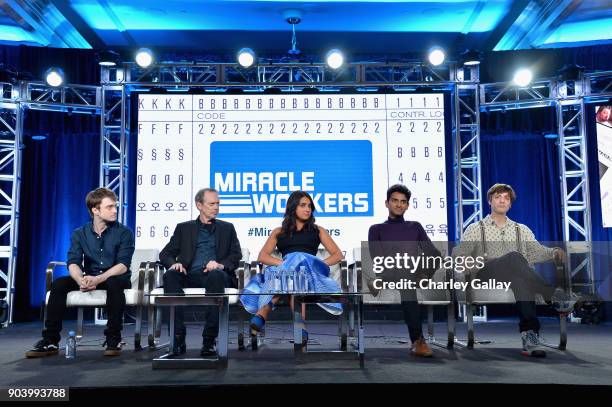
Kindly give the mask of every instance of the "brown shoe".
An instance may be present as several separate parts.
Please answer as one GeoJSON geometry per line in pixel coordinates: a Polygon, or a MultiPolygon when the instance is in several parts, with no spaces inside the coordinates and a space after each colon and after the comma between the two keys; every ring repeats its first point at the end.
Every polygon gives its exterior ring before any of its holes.
{"type": "Polygon", "coordinates": [[[432,357],[433,353],[430,347],[427,343],[424,338],[421,338],[413,342],[412,346],[411,351],[414,356],[421,357],[432,357]]]}
{"type": "Polygon", "coordinates": [[[110,339],[106,338],[108,339],[104,342],[103,346],[106,345],[106,349],[104,353],[104,356],[119,356],[121,353],[121,345],[120,340],[112,339],[110,339]]]}

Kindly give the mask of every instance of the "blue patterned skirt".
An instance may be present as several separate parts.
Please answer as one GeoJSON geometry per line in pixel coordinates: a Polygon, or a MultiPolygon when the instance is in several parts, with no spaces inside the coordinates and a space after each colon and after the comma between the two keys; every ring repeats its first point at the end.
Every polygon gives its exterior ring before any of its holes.
{"type": "MultiPolygon", "coordinates": [[[[329,277],[330,269],[323,261],[315,256],[306,253],[298,252],[294,252],[286,255],[281,266],[267,266],[270,271],[274,272],[278,269],[283,269],[298,270],[304,266],[308,282],[308,286],[312,292],[323,293],[338,293],[342,292],[338,283],[329,277]]],[[[283,295],[279,293],[259,295],[248,295],[248,293],[258,294],[274,291],[274,281],[264,279],[264,273],[259,273],[252,278],[244,289],[240,299],[248,313],[254,314],[265,305],[269,304],[274,295],[283,295]]],[[[334,315],[340,315],[342,312],[342,304],[338,303],[320,303],[319,306],[328,312],[334,315]]]]}

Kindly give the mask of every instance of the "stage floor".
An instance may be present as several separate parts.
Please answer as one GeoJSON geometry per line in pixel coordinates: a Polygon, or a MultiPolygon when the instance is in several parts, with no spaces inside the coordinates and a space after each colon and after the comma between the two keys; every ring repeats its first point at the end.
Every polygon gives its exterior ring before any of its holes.
{"type": "MultiPolygon", "coordinates": [[[[164,351],[133,351],[133,323],[124,327],[124,339],[127,343],[120,357],[103,357],[103,327],[87,325],[75,360],[65,359],[62,349],[59,356],[25,360],[23,353],[39,339],[41,323],[16,324],[6,329],[0,329],[0,363],[1,369],[0,388],[19,386],[67,386],[71,388],[187,386],[308,383],[521,383],[592,385],[612,385],[612,325],[606,324],[596,326],[569,324],[567,351],[549,350],[547,359],[526,358],[520,354],[520,339],[515,322],[509,320],[476,325],[476,338],[492,340],[490,344],[480,344],[473,350],[457,348],[453,351],[434,347],[434,358],[421,359],[410,356],[407,331],[403,324],[390,322],[366,322],[366,346],[365,369],[360,369],[357,360],[295,362],[291,342],[292,332],[289,323],[273,322],[268,325],[267,344],[258,350],[238,351],[235,324],[230,324],[229,366],[224,370],[152,370],[151,360],[164,351]]],[[[315,342],[308,347],[312,350],[337,349],[336,324],[311,322],[309,326],[310,337],[315,342]]],[[[197,354],[201,343],[201,325],[188,324],[188,353],[197,354]]],[[[558,340],[558,324],[552,319],[542,319],[543,325],[542,335],[551,343],[558,340]]],[[[445,323],[436,323],[435,327],[440,339],[445,339],[445,323]]],[[[457,323],[458,339],[466,338],[465,324],[457,323]]],[[[64,331],[75,326],[75,321],[66,321],[64,331]]]]}

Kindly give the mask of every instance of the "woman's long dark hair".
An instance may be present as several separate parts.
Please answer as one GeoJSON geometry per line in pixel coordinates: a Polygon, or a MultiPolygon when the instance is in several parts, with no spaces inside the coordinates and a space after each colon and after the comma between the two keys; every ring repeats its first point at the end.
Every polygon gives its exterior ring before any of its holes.
{"type": "Polygon", "coordinates": [[[314,213],[315,209],[314,203],[310,195],[304,191],[293,191],[288,199],[280,233],[281,236],[286,236],[291,237],[296,230],[296,211],[302,197],[307,197],[310,202],[311,210],[311,217],[306,221],[302,230],[307,231],[317,230],[316,229],[314,213]]]}

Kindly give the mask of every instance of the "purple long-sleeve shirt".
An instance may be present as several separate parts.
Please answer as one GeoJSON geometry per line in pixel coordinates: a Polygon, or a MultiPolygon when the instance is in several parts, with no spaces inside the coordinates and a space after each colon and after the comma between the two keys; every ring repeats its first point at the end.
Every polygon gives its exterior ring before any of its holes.
{"type": "Polygon", "coordinates": [[[440,256],[441,254],[439,250],[435,248],[421,224],[416,221],[407,221],[403,218],[389,218],[384,223],[372,225],[368,231],[368,242],[418,242],[418,245],[425,255],[432,256],[440,256]]]}

